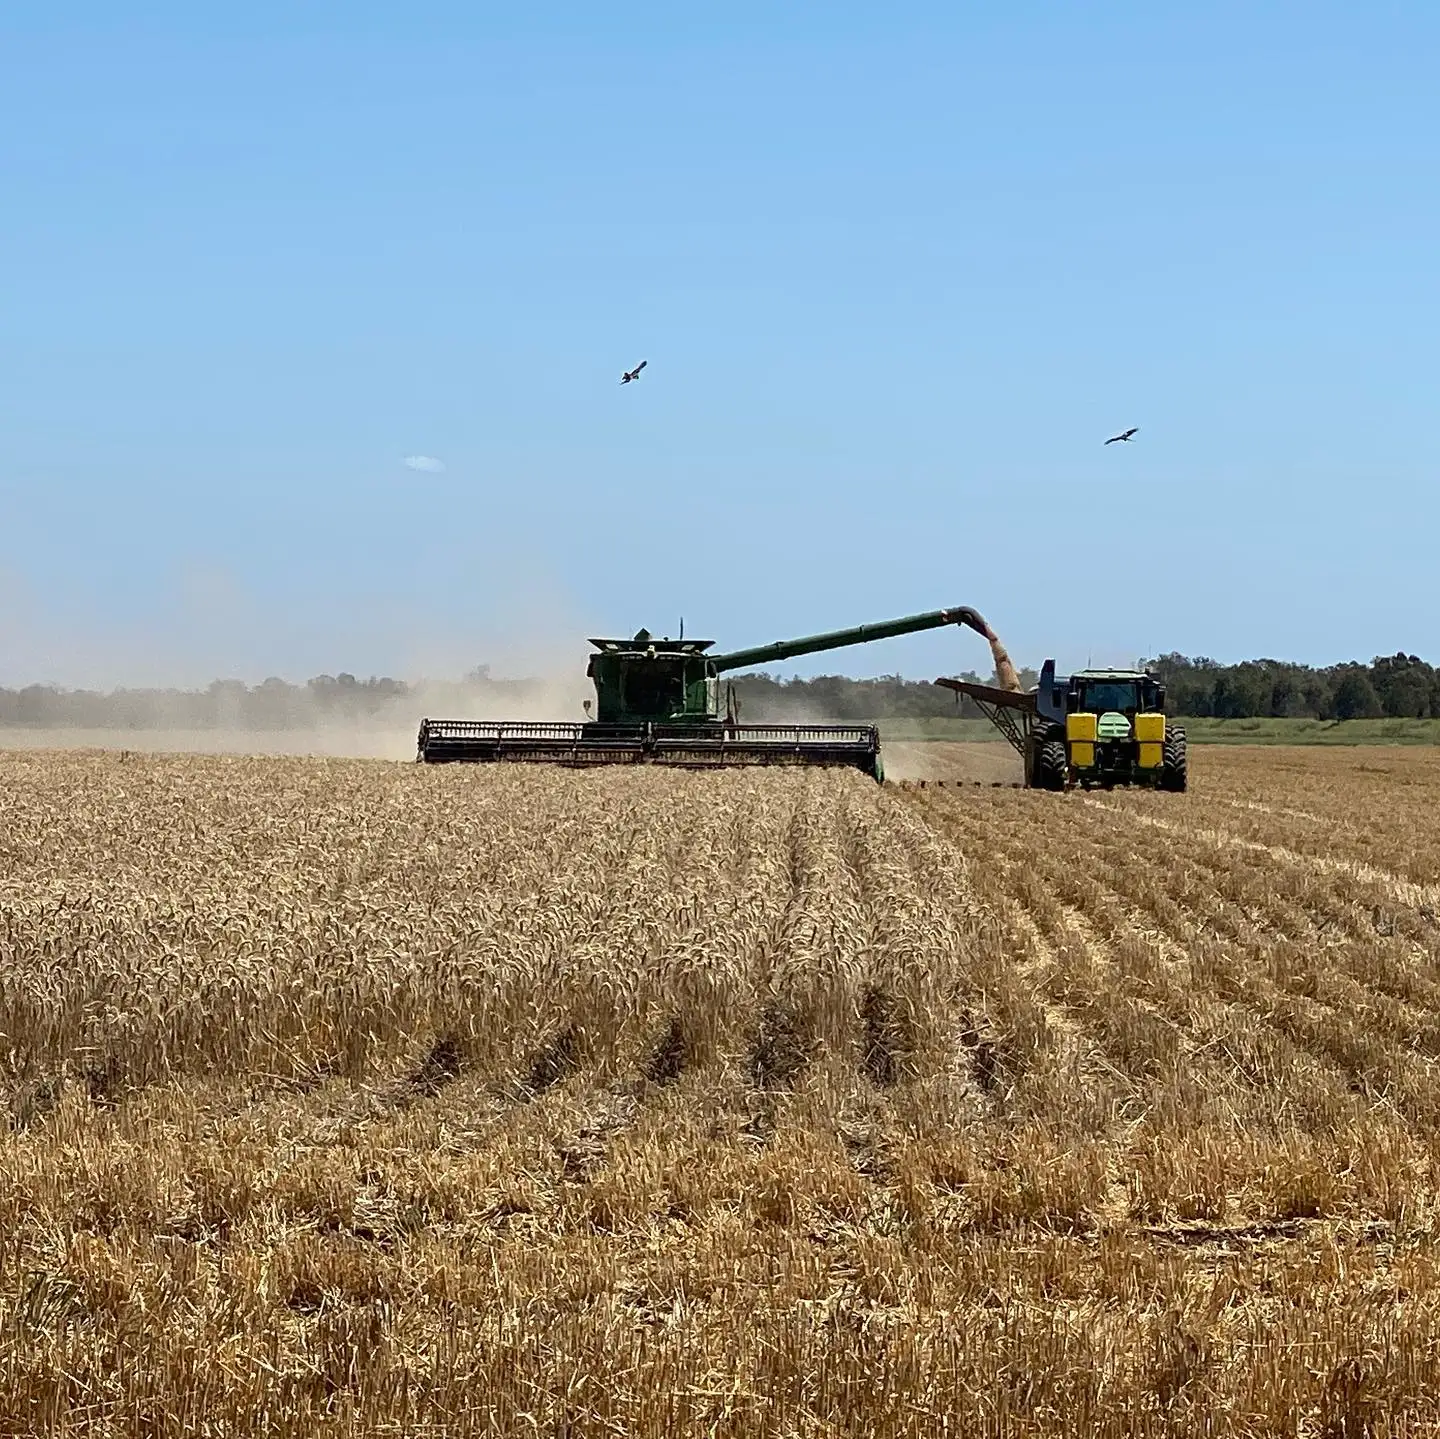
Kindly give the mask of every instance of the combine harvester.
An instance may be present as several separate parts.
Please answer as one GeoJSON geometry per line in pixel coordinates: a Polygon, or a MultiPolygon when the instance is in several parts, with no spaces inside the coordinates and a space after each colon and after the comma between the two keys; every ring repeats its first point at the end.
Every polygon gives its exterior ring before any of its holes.
{"type": "Polygon", "coordinates": [[[721,675],[758,665],[955,624],[990,635],[982,617],[970,607],[957,607],[723,654],[707,654],[714,640],[655,639],[643,628],[630,640],[593,639],[587,672],[596,687],[592,718],[586,723],[546,723],[424,719],[419,728],[417,759],[422,762],[532,762],[577,767],[643,763],[692,768],[744,765],[812,765],[855,768],[883,782],[879,734],[876,725],[784,724],[740,724],[732,687],[727,684],[721,713],[721,675]]]}
{"type": "Polygon", "coordinates": [[[1045,661],[1037,687],[1025,693],[1014,679],[1008,688],[949,678],[934,681],[972,699],[1023,758],[1025,787],[1062,791],[1077,785],[1085,789],[1135,785],[1182,793],[1187,788],[1186,732],[1164,714],[1165,687],[1157,678],[1141,670],[1087,670],[1057,679],[1054,660],[1045,661]]]}

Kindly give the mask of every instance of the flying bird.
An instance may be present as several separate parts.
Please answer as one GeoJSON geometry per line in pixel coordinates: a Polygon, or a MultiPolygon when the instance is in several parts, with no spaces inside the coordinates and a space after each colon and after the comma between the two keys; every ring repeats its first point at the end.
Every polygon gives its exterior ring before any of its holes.
{"type": "Polygon", "coordinates": [[[622,373],[622,377],[621,384],[629,383],[637,378],[639,374],[649,362],[643,360],[632,370],[626,371],[622,373]]]}
{"type": "Polygon", "coordinates": [[[1138,432],[1138,427],[1131,427],[1131,428],[1106,440],[1105,445],[1119,441],[1130,441],[1133,435],[1138,432]]]}

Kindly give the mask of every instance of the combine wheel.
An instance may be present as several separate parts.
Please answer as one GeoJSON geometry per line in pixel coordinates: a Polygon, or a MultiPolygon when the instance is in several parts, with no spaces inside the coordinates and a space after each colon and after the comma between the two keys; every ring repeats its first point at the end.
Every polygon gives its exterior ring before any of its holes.
{"type": "Polygon", "coordinates": [[[1160,783],[1160,789],[1172,792],[1184,792],[1187,788],[1187,764],[1186,735],[1183,728],[1176,726],[1167,726],[1163,750],[1163,762],[1160,783]]]}

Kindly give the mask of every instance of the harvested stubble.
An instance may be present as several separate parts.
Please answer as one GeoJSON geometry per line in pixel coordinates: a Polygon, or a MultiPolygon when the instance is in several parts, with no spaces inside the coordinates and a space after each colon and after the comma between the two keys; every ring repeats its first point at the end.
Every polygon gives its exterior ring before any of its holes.
{"type": "Polygon", "coordinates": [[[0,1011],[11,1125],[0,1146],[0,1433],[1083,1434],[1422,1432],[1440,1423],[1436,1056],[1440,1054],[1440,762],[1422,752],[1205,752],[1189,796],[882,789],[854,776],[447,770],[338,761],[9,756],[0,761],[0,1011]]]}

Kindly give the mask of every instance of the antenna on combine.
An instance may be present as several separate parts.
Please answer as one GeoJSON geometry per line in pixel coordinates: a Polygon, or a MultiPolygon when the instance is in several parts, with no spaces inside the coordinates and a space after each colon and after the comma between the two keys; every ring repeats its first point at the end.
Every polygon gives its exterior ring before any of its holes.
{"type": "Polygon", "coordinates": [[[680,618],[679,631],[679,637],[682,641],[684,637],[684,627],[683,614],[680,618]]]}

